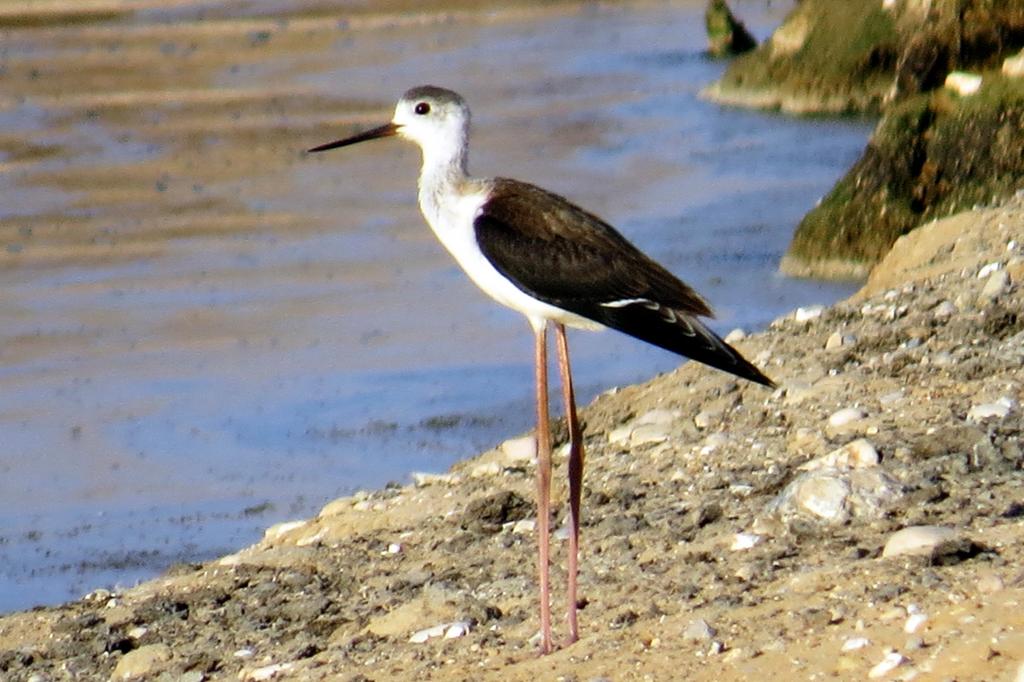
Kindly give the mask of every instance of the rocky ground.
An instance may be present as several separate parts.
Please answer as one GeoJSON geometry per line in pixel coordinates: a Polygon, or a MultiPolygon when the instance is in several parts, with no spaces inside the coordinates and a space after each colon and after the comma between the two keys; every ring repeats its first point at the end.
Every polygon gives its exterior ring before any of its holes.
{"type": "MultiPolygon", "coordinates": [[[[861,294],[832,308],[801,310],[736,343],[781,384],[773,392],[690,363],[647,384],[610,391],[583,411],[589,460],[585,484],[581,600],[582,640],[538,658],[530,439],[513,440],[440,476],[421,476],[414,485],[368,492],[330,503],[316,518],[270,528],[261,543],[210,564],[179,566],[164,577],[118,594],[100,590],[79,601],[0,618],[0,677],[6,680],[130,679],[355,680],[478,679],[505,680],[834,679],[1015,680],[1024,657],[1024,543],[1020,401],[1024,398],[1024,197],[998,208],[981,209],[925,227],[900,240],[861,294]]],[[[561,587],[564,546],[557,541],[555,585],[561,587]]],[[[555,490],[559,520],[564,512],[564,486],[555,490]]]]}

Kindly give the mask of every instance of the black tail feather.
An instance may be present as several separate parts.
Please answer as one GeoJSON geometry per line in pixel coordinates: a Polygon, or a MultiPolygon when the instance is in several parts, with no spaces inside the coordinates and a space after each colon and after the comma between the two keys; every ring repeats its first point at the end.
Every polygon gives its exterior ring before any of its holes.
{"type": "Polygon", "coordinates": [[[651,303],[639,302],[620,306],[595,306],[586,316],[604,325],[659,347],[750,381],[772,388],[777,385],[695,316],[651,303]]]}

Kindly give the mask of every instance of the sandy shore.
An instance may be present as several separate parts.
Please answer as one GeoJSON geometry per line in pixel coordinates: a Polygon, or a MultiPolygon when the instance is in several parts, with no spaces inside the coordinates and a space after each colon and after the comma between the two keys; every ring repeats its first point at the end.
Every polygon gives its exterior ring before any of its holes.
{"type": "Polygon", "coordinates": [[[826,310],[802,310],[737,343],[782,385],[774,394],[692,364],[642,385],[604,395],[583,411],[589,459],[585,491],[582,640],[547,657],[536,658],[532,514],[532,465],[521,443],[513,443],[413,485],[363,493],[331,503],[317,517],[271,528],[260,544],[202,566],[180,566],[167,576],[120,593],[97,591],[81,601],[0,619],[0,670],[10,679],[157,679],[410,679],[580,680],[829,678],[1011,679],[1024,657],[1020,483],[1024,326],[1017,313],[1024,307],[1024,201],[932,223],[900,241],[860,295],[826,310]],[[914,526],[939,526],[941,542],[917,554],[881,557],[895,532],[914,526]],[[455,638],[429,637],[454,623],[467,632],[455,638]]]}

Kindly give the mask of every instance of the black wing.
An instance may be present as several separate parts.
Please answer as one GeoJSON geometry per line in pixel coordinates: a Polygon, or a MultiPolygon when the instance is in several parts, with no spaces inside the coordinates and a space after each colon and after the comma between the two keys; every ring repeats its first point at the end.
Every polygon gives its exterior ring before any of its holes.
{"type": "Polygon", "coordinates": [[[697,316],[714,316],[709,306],[694,290],[637,249],[610,225],[559,196],[531,185],[507,179],[495,179],[489,200],[482,206],[474,224],[478,245],[496,269],[527,294],[547,303],[681,355],[768,386],[775,384],[700,321],[697,316]]]}

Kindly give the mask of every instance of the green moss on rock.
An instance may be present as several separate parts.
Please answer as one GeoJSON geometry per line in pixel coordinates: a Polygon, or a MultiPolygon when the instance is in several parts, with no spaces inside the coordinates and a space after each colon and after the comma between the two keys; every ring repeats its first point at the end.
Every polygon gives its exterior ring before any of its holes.
{"type": "Polygon", "coordinates": [[[881,0],[802,0],[768,41],[755,50],[736,59],[720,80],[704,91],[710,98],[727,104],[780,109],[795,113],[880,113],[889,103],[940,87],[951,70],[994,68],[1004,56],[1024,45],[1024,3],[1019,0],[896,0],[884,6],[881,0]]]}
{"type": "Polygon", "coordinates": [[[755,50],[737,58],[720,80],[705,92],[712,98],[727,103],[781,109],[798,113],[821,112],[878,111],[892,84],[892,76],[899,45],[899,36],[892,15],[883,9],[880,1],[846,0],[806,0],[798,5],[771,38],[755,50]]]}
{"type": "Polygon", "coordinates": [[[798,227],[781,269],[790,274],[806,276],[861,275],[883,256],[897,238],[926,221],[1009,196],[1024,185],[1024,80],[1003,78],[990,72],[976,95],[960,98],[945,90],[914,96],[890,109],[874,133],[862,157],[798,227]]]}
{"type": "Polygon", "coordinates": [[[713,57],[724,57],[737,55],[754,49],[757,45],[756,39],[750,34],[743,23],[736,18],[724,0],[710,0],[705,12],[705,24],[708,37],[708,54],[713,57]]]}

